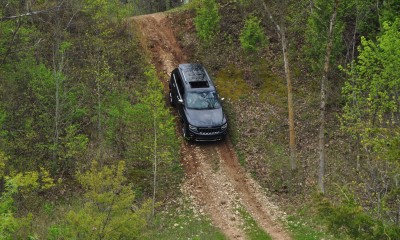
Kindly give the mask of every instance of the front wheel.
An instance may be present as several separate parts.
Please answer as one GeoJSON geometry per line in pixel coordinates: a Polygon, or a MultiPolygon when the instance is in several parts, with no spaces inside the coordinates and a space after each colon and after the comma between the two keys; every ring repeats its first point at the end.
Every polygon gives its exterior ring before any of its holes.
{"type": "Polygon", "coordinates": [[[188,130],[186,129],[188,129],[185,122],[183,120],[182,123],[182,134],[185,139],[190,140],[190,138],[188,134],[188,130]]]}

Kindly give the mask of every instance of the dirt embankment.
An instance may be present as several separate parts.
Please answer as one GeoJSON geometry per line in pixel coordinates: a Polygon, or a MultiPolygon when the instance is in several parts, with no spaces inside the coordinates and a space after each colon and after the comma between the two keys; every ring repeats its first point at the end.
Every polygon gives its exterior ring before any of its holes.
{"type": "MultiPolygon", "coordinates": [[[[274,239],[291,239],[287,233],[279,224],[278,220],[282,215],[278,208],[269,201],[259,186],[243,169],[240,165],[229,139],[218,143],[193,143],[183,142],[181,148],[181,161],[185,170],[185,181],[182,188],[185,195],[190,199],[196,211],[207,214],[211,219],[214,225],[221,229],[229,239],[246,239],[243,216],[238,209],[245,209],[259,225],[263,229],[274,239]]],[[[165,12],[131,18],[131,20],[142,34],[141,42],[144,48],[148,50],[160,76],[168,75],[179,63],[187,62],[187,56],[181,48],[174,34],[169,16],[165,12]]],[[[165,87],[168,78],[162,79],[165,87]]]]}

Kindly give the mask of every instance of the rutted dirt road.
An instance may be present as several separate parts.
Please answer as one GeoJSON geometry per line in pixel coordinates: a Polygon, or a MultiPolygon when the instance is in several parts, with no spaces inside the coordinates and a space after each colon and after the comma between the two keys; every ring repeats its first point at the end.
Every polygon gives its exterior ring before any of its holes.
{"type": "MultiPolygon", "coordinates": [[[[278,218],[283,215],[278,208],[269,201],[259,186],[241,167],[229,139],[225,141],[217,143],[189,143],[185,141],[181,147],[181,161],[185,169],[185,180],[183,188],[184,194],[189,198],[197,211],[205,213],[210,217],[214,225],[222,230],[229,239],[247,239],[244,227],[244,222],[239,209],[245,209],[259,225],[263,229],[274,239],[291,239],[287,233],[279,224],[278,218]]],[[[131,20],[143,35],[142,44],[149,52],[160,76],[168,74],[180,63],[186,62],[186,55],[180,47],[174,35],[169,16],[165,12],[131,18],[131,20]]],[[[166,87],[168,78],[161,79],[166,87]]]]}

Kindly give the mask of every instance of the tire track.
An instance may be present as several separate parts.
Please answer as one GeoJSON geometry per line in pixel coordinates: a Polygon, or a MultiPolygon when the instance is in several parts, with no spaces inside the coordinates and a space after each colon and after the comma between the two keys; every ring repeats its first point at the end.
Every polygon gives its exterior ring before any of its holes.
{"type": "MultiPolygon", "coordinates": [[[[282,215],[277,207],[268,200],[260,187],[241,167],[229,139],[222,142],[214,143],[194,143],[183,142],[181,148],[181,161],[185,170],[185,179],[182,189],[185,195],[191,200],[194,207],[198,212],[207,214],[211,219],[214,225],[222,230],[229,239],[246,239],[243,220],[238,210],[241,206],[247,210],[259,225],[263,229],[274,239],[292,239],[279,224],[278,217],[282,215]]],[[[180,63],[186,62],[186,57],[174,35],[168,14],[163,13],[158,13],[131,18],[130,22],[142,33],[141,42],[142,46],[148,51],[160,76],[166,76],[180,63]]],[[[167,79],[163,79],[164,86],[167,86],[167,79]]]]}

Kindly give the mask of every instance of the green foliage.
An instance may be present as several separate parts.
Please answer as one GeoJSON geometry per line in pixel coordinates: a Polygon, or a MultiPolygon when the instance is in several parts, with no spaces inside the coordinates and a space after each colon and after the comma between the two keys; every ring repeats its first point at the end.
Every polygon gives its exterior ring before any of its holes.
{"type": "Polygon", "coordinates": [[[204,239],[221,240],[225,240],[226,238],[219,228],[214,227],[210,220],[201,214],[195,213],[189,209],[182,209],[182,205],[187,207],[187,204],[182,204],[181,207],[169,207],[168,210],[158,213],[145,233],[143,237],[144,240],[151,240],[155,239],[160,240],[185,240],[189,239],[198,240],[204,239]]]}
{"type": "MultiPolygon", "coordinates": [[[[159,136],[157,153],[160,175],[158,200],[176,193],[171,190],[180,179],[179,170],[178,152],[179,145],[175,132],[173,119],[165,105],[161,85],[154,85],[154,89],[144,92],[148,78],[159,83],[154,70],[147,77],[144,75],[145,63],[132,34],[122,26],[122,19],[131,14],[132,1],[76,0],[63,2],[62,11],[49,11],[43,14],[1,22],[0,29],[0,178],[11,173],[38,170],[42,166],[54,173],[72,180],[74,171],[82,168],[89,155],[103,147],[108,161],[113,161],[117,158],[126,160],[129,182],[135,182],[135,189],[145,189],[144,196],[140,196],[140,200],[145,199],[149,194],[153,182],[145,180],[152,177],[152,162],[155,128],[159,136]],[[97,124],[100,120],[106,144],[97,144],[97,124]],[[133,177],[135,170],[141,173],[133,177]],[[99,120],[97,112],[102,112],[99,120]],[[155,94],[150,99],[151,91],[155,94]]],[[[43,172],[29,175],[32,181],[36,178],[37,184],[27,189],[20,187],[17,193],[13,193],[12,208],[5,207],[10,218],[0,222],[11,223],[9,239],[25,239],[39,227],[42,231],[36,231],[44,236],[48,226],[36,226],[40,224],[50,224],[46,216],[40,219],[36,212],[26,222],[28,226],[31,218],[38,222],[26,228],[18,221],[30,211],[40,211],[44,189],[54,184],[49,179],[49,172],[43,172]]],[[[52,8],[58,1],[13,1],[0,2],[0,16],[17,15],[29,11],[30,3],[33,10],[52,8]]],[[[76,236],[77,228],[71,227],[72,222],[61,222],[66,206],[61,206],[61,211],[54,214],[55,222],[48,230],[48,239],[56,239],[76,236]]],[[[67,185],[58,194],[44,194],[46,198],[56,198],[61,202],[70,200],[62,198],[74,187],[67,185]]],[[[5,203],[7,199],[6,190],[0,193],[5,203]]],[[[14,174],[18,181],[23,181],[23,176],[14,174]]],[[[76,214],[81,214],[85,221],[82,208],[76,214]]],[[[0,188],[4,186],[2,179],[0,188]]],[[[139,215],[140,209],[134,213],[139,215]]],[[[121,221],[126,215],[121,215],[121,221]]]]}
{"type": "Polygon", "coordinates": [[[178,138],[177,138],[175,130],[175,123],[174,118],[170,113],[169,109],[165,105],[163,86],[161,82],[157,77],[155,68],[151,66],[145,73],[147,80],[146,90],[144,96],[141,97],[142,102],[147,108],[151,116],[150,121],[151,127],[146,134],[150,135],[151,142],[148,146],[152,151],[151,159],[153,164],[157,164],[158,172],[153,172],[158,180],[157,186],[155,186],[159,195],[164,196],[175,194],[173,188],[173,182],[159,181],[164,178],[169,174],[179,174],[178,152],[179,146],[178,138]]]}
{"type": "Polygon", "coordinates": [[[257,52],[264,47],[267,43],[267,39],[263,30],[262,26],[260,25],[261,21],[255,16],[251,16],[246,19],[245,24],[240,34],[240,40],[242,48],[246,51],[251,52],[257,52]]]}
{"type": "Polygon", "coordinates": [[[400,128],[399,124],[400,100],[398,93],[400,92],[400,75],[398,70],[400,67],[400,38],[400,19],[398,19],[391,25],[385,22],[382,36],[378,38],[376,42],[362,38],[362,44],[359,50],[360,54],[352,69],[350,65],[345,71],[349,77],[345,84],[342,91],[345,101],[344,113],[341,118],[344,129],[349,132],[355,137],[361,137],[361,143],[365,149],[374,154],[376,159],[384,159],[398,162],[399,156],[400,128]]]}
{"type": "Polygon", "coordinates": [[[327,223],[329,230],[336,234],[347,234],[353,239],[363,239],[367,240],[382,239],[396,239],[400,234],[400,229],[398,226],[388,225],[383,222],[372,217],[355,201],[355,199],[348,194],[345,199],[341,204],[337,205],[332,204],[328,199],[321,196],[319,196],[319,204],[318,208],[320,217],[327,223]]]}
{"type": "MultiPolygon", "coordinates": [[[[306,60],[308,61],[313,72],[316,73],[322,71],[326,49],[330,20],[333,10],[334,1],[317,0],[313,2],[315,6],[308,18],[305,34],[305,38],[306,44],[303,50],[306,56],[306,60]]],[[[345,26],[342,20],[343,10],[345,10],[347,5],[346,1],[341,1],[339,6],[337,19],[333,33],[333,37],[332,60],[337,59],[340,55],[343,49],[343,44],[342,35],[345,26]]]]}
{"type": "MultiPolygon", "coordinates": [[[[0,180],[5,182],[5,187],[4,191],[0,193],[0,239],[22,239],[34,236],[34,233],[31,227],[33,216],[30,212],[24,216],[16,216],[15,198],[22,198],[25,200],[33,193],[51,188],[55,185],[52,178],[50,177],[49,172],[42,168],[40,172],[33,172],[19,173],[4,177],[0,174],[0,180]]],[[[2,170],[2,165],[7,159],[0,151],[0,173],[2,170]]]]}
{"type": "Polygon", "coordinates": [[[194,24],[195,24],[198,36],[203,41],[208,44],[212,41],[215,35],[219,29],[220,16],[218,12],[218,6],[215,0],[203,0],[202,4],[196,11],[196,16],[194,20],[194,24]]]}
{"type": "Polygon", "coordinates": [[[218,72],[215,77],[215,82],[221,96],[228,98],[234,101],[236,101],[241,98],[245,98],[251,90],[250,86],[244,81],[243,77],[244,73],[238,68],[232,65],[222,69],[218,72]],[[219,89],[218,86],[222,86],[219,89]]]}
{"type": "Polygon", "coordinates": [[[105,21],[109,21],[115,24],[119,22],[123,18],[129,16],[133,13],[133,5],[130,0],[125,2],[127,3],[123,3],[123,1],[117,0],[85,0],[81,2],[82,6],[82,10],[84,13],[88,13],[93,20],[102,22],[105,21]]]}
{"type": "Polygon", "coordinates": [[[272,238],[262,229],[248,212],[241,206],[237,211],[241,214],[240,215],[244,221],[244,227],[247,237],[252,240],[271,240],[272,238]]]}
{"type": "Polygon", "coordinates": [[[53,72],[43,64],[38,64],[32,63],[33,58],[26,58],[6,68],[7,79],[2,84],[9,91],[1,98],[6,114],[3,115],[2,120],[4,125],[2,133],[7,142],[5,147],[10,156],[18,160],[11,164],[18,170],[25,170],[28,165],[34,169],[40,166],[44,166],[48,169],[55,171],[62,169],[70,169],[72,172],[76,164],[76,159],[81,156],[85,149],[88,140],[86,136],[80,132],[80,128],[74,122],[83,116],[78,112],[82,109],[76,106],[77,98],[77,88],[73,87],[67,90],[65,89],[66,83],[65,75],[53,72]],[[59,138],[55,139],[55,132],[54,128],[56,117],[59,125],[59,138]],[[58,91],[59,97],[59,106],[57,106],[55,92],[58,91]],[[54,161],[47,161],[52,158],[54,161]],[[59,112],[57,116],[56,108],[59,112]],[[19,128],[19,132],[14,130],[19,128]],[[57,77],[58,83],[55,82],[57,77]]]}
{"type": "Polygon", "coordinates": [[[152,127],[151,115],[149,107],[142,104],[131,104],[127,98],[117,94],[108,97],[105,111],[108,115],[106,123],[107,125],[106,134],[107,140],[113,148],[118,148],[118,146],[126,146],[126,149],[121,149],[124,159],[130,159],[140,161],[146,160],[151,154],[149,149],[150,139],[151,135],[147,133],[152,127]],[[136,137],[142,140],[140,141],[135,141],[136,137]]]}
{"type": "MultiPolygon", "coordinates": [[[[328,238],[327,234],[320,230],[318,228],[320,224],[320,220],[318,220],[318,226],[309,223],[310,220],[314,220],[314,216],[308,216],[310,215],[304,216],[290,215],[287,219],[288,223],[288,227],[294,239],[299,240],[315,240],[326,239],[330,239],[332,238],[328,238]]],[[[310,208],[307,208],[306,212],[309,212],[310,208]]]]}
{"type": "MultiPolygon", "coordinates": [[[[67,218],[68,227],[71,235],[66,238],[69,239],[137,239],[145,227],[147,223],[146,219],[149,213],[149,206],[146,202],[141,208],[134,205],[135,196],[131,184],[128,184],[124,175],[125,163],[121,160],[117,166],[106,167],[100,168],[96,162],[93,162],[89,171],[77,174],[77,179],[85,191],[84,196],[84,205],[80,208],[69,212],[67,218]]],[[[58,230],[53,227],[52,234],[56,235],[58,230]]]]}
{"type": "Polygon", "coordinates": [[[61,164],[67,167],[72,168],[76,165],[73,162],[77,159],[82,158],[86,152],[89,141],[87,135],[80,133],[80,126],[76,124],[65,127],[65,136],[60,137],[62,147],[61,158],[63,158],[63,162],[61,164]]]}
{"type": "Polygon", "coordinates": [[[381,16],[381,21],[382,23],[386,22],[390,22],[392,23],[399,17],[400,7],[400,1],[398,0],[393,0],[391,1],[383,1],[382,5],[381,16]]]}
{"type": "Polygon", "coordinates": [[[71,231],[68,226],[64,225],[53,225],[49,227],[47,235],[47,239],[50,240],[68,239],[68,236],[71,236],[71,231]]]}
{"type": "Polygon", "coordinates": [[[37,167],[36,163],[40,163],[41,158],[49,153],[49,144],[52,133],[49,128],[52,124],[52,109],[53,102],[50,100],[53,98],[52,89],[54,89],[52,74],[43,64],[37,65],[32,63],[32,58],[18,62],[6,69],[6,79],[3,83],[4,91],[6,88],[8,92],[3,95],[1,101],[7,114],[4,120],[5,139],[7,139],[7,144],[6,148],[9,154],[17,160],[16,162],[23,163],[25,160],[30,162],[24,166],[30,166],[37,167]],[[19,129],[22,131],[14,131],[14,129],[19,129]]]}
{"type": "MultiPolygon", "coordinates": [[[[345,103],[341,117],[342,129],[360,142],[360,150],[357,157],[362,160],[373,161],[374,165],[385,164],[385,168],[375,172],[390,180],[378,181],[376,184],[386,184],[387,191],[380,193],[378,189],[373,189],[374,193],[385,200],[378,202],[376,207],[381,210],[388,219],[398,216],[396,212],[400,204],[399,198],[396,197],[399,191],[399,187],[397,183],[397,177],[400,167],[400,127],[399,123],[400,117],[400,100],[399,96],[400,88],[400,75],[398,70],[400,65],[400,19],[398,19],[392,24],[384,22],[382,34],[376,41],[368,40],[363,37],[359,49],[359,56],[353,65],[349,65],[344,71],[348,74],[348,79],[343,87],[342,92],[345,103]]],[[[374,180],[377,177],[371,176],[374,180]]]]}
{"type": "MultiPolygon", "coordinates": [[[[163,90],[163,85],[156,75],[155,69],[151,68],[145,72],[146,83],[144,92],[138,93],[139,103],[132,104],[128,97],[124,96],[120,93],[115,93],[108,96],[105,101],[106,123],[106,137],[108,144],[122,156],[127,162],[129,179],[136,183],[135,186],[144,194],[149,196],[152,191],[152,173],[154,157],[156,157],[158,162],[159,177],[162,179],[171,174],[178,174],[179,168],[178,158],[177,156],[179,145],[177,137],[175,133],[175,126],[174,119],[165,105],[163,90]]],[[[173,182],[160,181],[158,184],[160,196],[164,196],[175,193],[171,189],[173,182]]]]}

